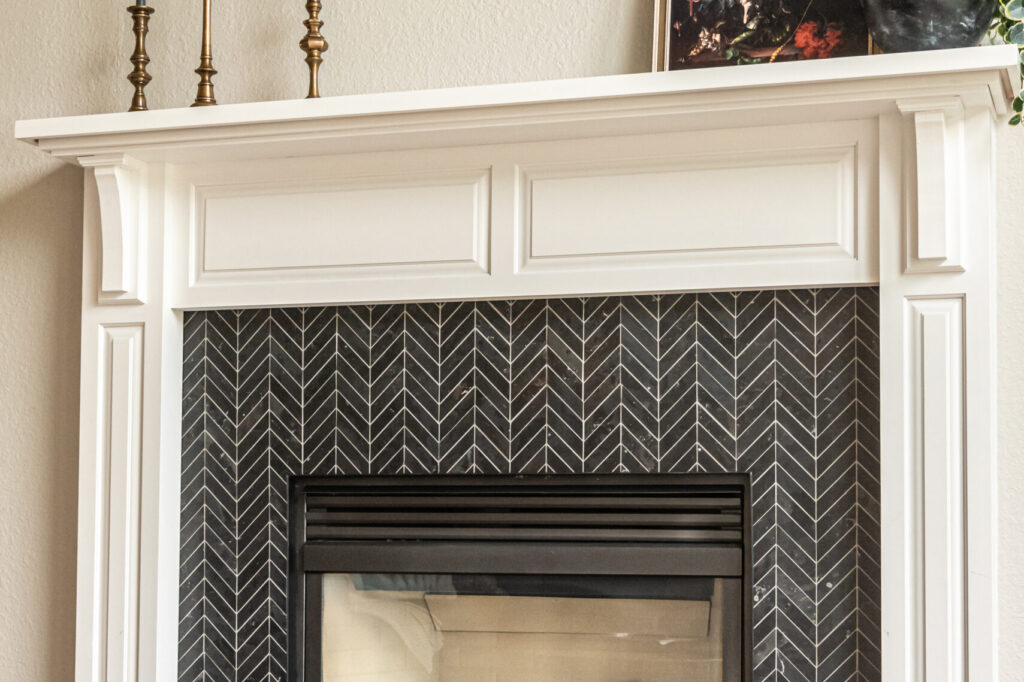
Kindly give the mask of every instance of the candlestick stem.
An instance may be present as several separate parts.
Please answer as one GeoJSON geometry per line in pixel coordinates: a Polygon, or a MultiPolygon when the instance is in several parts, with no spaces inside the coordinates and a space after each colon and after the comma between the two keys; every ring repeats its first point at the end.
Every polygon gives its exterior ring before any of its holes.
{"type": "Polygon", "coordinates": [[[200,65],[195,71],[200,77],[196,99],[192,106],[209,106],[216,105],[212,77],[218,73],[213,67],[212,58],[211,0],[204,0],[203,17],[203,32],[200,65]]]}
{"type": "Polygon", "coordinates": [[[149,17],[153,14],[154,9],[143,5],[135,5],[127,8],[133,19],[133,32],[135,36],[135,48],[130,60],[134,67],[128,78],[135,88],[129,111],[144,111],[148,109],[147,102],[144,89],[152,79],[146,68],[150,60],[146,51],[145,40],[148,30],[149,17]]]}
{"type": "Polygon", "coordinates": [[[310,69],[309,86],[307,98],[319,98],[319,72],[320,66],[323,61],[322,54],[328,50],[328,43],[320,32],[324,22],[318,17],[322,7],[320,0],[308,0],[305,7],[310,17],[302,22],[307,27],[307,34],[300,42],[300,47],[307,55],[305,60],[310,69]]]}

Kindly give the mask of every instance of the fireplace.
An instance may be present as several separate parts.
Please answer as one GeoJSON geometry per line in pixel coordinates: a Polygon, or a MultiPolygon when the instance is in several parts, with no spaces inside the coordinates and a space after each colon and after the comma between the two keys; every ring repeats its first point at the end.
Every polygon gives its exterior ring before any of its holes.
{"type": "MultiPolygon", "coordinates": [[[[84,169],[76,680],[282,680],[288,676],[288,481],[291,476],[750,474],[753,679],[997,680],[995,238],[993,141],[998,118],[1010,112],[1019,55],[1012,45],[929,54],[899,54],[752,66],[714,73],[682,72],[97,116],[18,122],[16,136],[84,169]]],[[[482,567],[468,588],[449,567],[437,567],[429,587],[464,615],[470,600],[535,599],[552,585],[525,587],[482,567]]],[[[396,572],[339,567],[323,585],[325,595],[384,593],[394,601],[428,589],[398,590],[396,572]]]]}
{"type": "Polygon", "coordinates": [[[296,477],[291,481],[289,511],[289,679],[304,682],[563,682],[569,680],[659,682],[684,678],[696,682],[748,682],[751,678],[751,578],[749,474],[657,475],[592,476],[296,477]]]}
{"type": "MultiPolygon", "coordinates": [[[[400,491],[404,481],[496,477],[513,489],[520,476],[566,477],[631,475],[638,491],[666,476],[737,475],[750,478],[752,590],[744,599],[751,612],[753,679],[771,679],[777,670],[810,680],[840,672],[878,680],[879,557],[877,420],[879,406],[877,289],[870,287],[839,288],[194,312],[185,317],[179,678],[285,679],[291,661],[287,636],[298,622],[289,588],[288,521],[302,517],[287,505],[292,477],[327,477],[340,487],[383,476],[400,491]]],[[[424,507],[404,512],[409,525],[377,540],[402,541],[401,532],[423,532],[424,507]]],[[[315,571],[339,574],[394,573],[392,568],[319,565],[315,571]]],[[[442,575],[455,572],[451,564],[429,565],[408,569],[442,575]]],[[[491,538],[493,527],[466,532],[491,538]]]]}

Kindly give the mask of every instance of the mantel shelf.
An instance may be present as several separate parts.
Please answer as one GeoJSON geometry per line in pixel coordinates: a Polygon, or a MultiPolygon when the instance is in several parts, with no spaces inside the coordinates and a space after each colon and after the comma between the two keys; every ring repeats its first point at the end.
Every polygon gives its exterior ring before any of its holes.
{"type": "Polygon", "coordinates": [[[745,126],[755,118],[759,124],[794,123],[882,113],[895,109],[897,99],[938,95],[957,96],[968,106],[989,106],[998,114],[1005,113],[1016,82],[1017,53],[1014,46],[1001,45],[929,52],[868,56],[662,73],[653,73],[299,100],[254,103],[18,121],[15,135],[68,162],[96,154],[127,153],[139,160],[181,162],[438,147],[456,144],[483,144],[745,126]]]}

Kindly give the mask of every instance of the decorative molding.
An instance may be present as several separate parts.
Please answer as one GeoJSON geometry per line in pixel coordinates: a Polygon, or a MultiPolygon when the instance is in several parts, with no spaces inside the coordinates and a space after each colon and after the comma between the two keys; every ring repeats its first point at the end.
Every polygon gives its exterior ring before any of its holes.
{"type": "Polygon", "coordinates": [[[907,301],[907,379],[910,385],[906,395],[906,417],[910,425],[908,458],[919,475],[910,477],[909,515],[913,520],[908,544],[918,554],[911,588],[914,593],[914,618],[920,629],[918,638],[923,644],[922,658],[917,661],[922,678],[932,682],[961,682],[965,681],[966,625],[964,618],[965,595],[964,436],[964,338],[963,297],[912,299],[907,301]]]}
{"type": "Polygon", "coordinates": [[[332,178],[320,174],[308,178],[280,180],[276,164],[256,163],[233,176],[234,183],[198,184],[191,187],[195,209],[190,228],[190,282],[197,287],[350,280],[431,278],[459,276],[470,278],[489,275],[490,239],[490,168],[459,169],[410,172],[398,170],[388,175],[349,175],[332,178]]]}
{"type": "Polygon", "coordinates": [[[116,304],[144,304],[144,269],[146,240],[145,229],[145,167],[125,154],[111,154],[78,158],[80,166],[92,169],[98,193],[101,230],[101,262],[99,298],[101,303],[116,304]]]}
{"type": "Polygon", "coordinates": [[[155,160],[183,163],[203,159],[243,159],[318,155],[366,151],[582,138],[680,130],[724,129],[797,120],[849,119],[852,115],[873,116],[891,110],[893,102],[912,92],[917,96],[960,96],[967,107],[985,107],[1004,114],[1012,97],[1017,55],[1012,44],[949,50],[776,63],[735,70],[694,70],[322,98],[315,101],[297,100],[219,105],[217,111],[153,110],[142,116],[127,113],[17,122],[16,137],[29,140],[55,156],[66,158],[125,150],[128,135],[133,154],[155,160]]]}
{"type": "MultiPolygon", "coordinates": [[[[54,156],[91,168],[87,183],[83,273],[77,677],[80,682],[167,682],[176,676],[180,501],[182,309],[224,309],[477,299],[509,299],[668,292],[753,290],[879,284],[881,507],[857,509],[881,524],[881,603],[869,602],[881,617],[881,674],[886,682],[922,682],[927,661],[929,681],[976,682],[998,679],[995,396],[993,148],[995,118],[1007,112],[1019,59],[1014,45],[563,81],[80,117],[17,123],[16,135],[54,156]],[[588,267],[547,270],[545,257],[518,273],[519,169],[646,159],[775,150],[774,167],[786,169],[791,150],[855,148],[856,222],[823,215],[823,221],[857,228],[855,242],[827,231],[836,258],[758,258],[792,247],[789,219],[805,219],[806,186],[789,182],[752,227],[764,244],[741,237],[703,262],[667,263],[680,255],[644,251],[589,259],[594,244],[622,252],[620,237],[587,234],[582,223],[561,226],[555,256],[580,233],[587,237],[567,256],[588,267]],[[280,277],[250,277],[227,268],[193,279],[194,188],[247,179],[258,165],[265,180],[399,175],[420,172],[490,169],[487,268],[468,274],[445,272],[349,277],[316,262],[280,277]],[[142,487],[121,499],[134,481],[135,434],[126,430],[139,409],[143,412],[142,487]],[[128,585],[110,583],[109,561],[117,561],[128,585]],[[138,599],[138,625],[130,621],[131,600],[138,599]],[[122,478],[110,479],[111,462],[121,467],[122,478]],[[137,570],[125,559],[141,551],[137,570]],[[140,363],[144,325],[146,358],[140,363]],[[130,523],[139,514],[141,534],[130,523]]],[[[745,187],[721,172],[715,198],[734,190],[736,198],[719,206],[723,215],[745,198],[745,187]]],[[[396,262],[391,249],[360,257],[370,269],[396,262]]],[[[266,252],[239,256],[272,273],[266,252]]],[[[261,224],[281,244],[290,226],[261,224]]],[[[715,219],[704,211],[701,228],[714,237],[715,219]]],[[[687,205],[679,203],[679,225],[686,230],[687,205]]],[[[667,235],[657,248],[681,250],[667,235]]],[[[403,240],[421,237],[406,223],[403,240]]],[[[615,187],[628,196],[636,187],[615,187]]]]}
{"type": "Polygon", "coordinates": [[[948,271],[963,271],[965,267],[963,197],[965,186],[963,175],[966,171],[964,155],[963,128],[964,108],[958,96],[898,101],[897,106],[906,119],[911,130],[907,136],[908,150],[905,156],[906,256],[906,271],[915,274],[948,271]]]}
{"type": "Polygon", "coordinates": [[[94,363],[83,363],[95,367],[96,378],[83,382],[83,392],[90,383],[97,391],[89,405],[83,405],[83,437],[95,437],[94,445],[83,444],[82,471],[81,530],[90,529],[91,542],[79,548],[80,562],[78,601],[79,629],[84,627],[88,637],[80,637],[77,679],[83,682],[106,682],[112,680],[135,680],[139,667],[140,631],[140,595],[142,448],[142,363],[143,325],[99,325],[94,363]]]}
{"type": "MultiPolygon", "coordinates": [[[[780,266],[792,272],[809,263],[829,262],[855,280],[870,282],[875,250],[864,234],[873,232],[873,223],[864,215],[858,225],[858,192],[871,195],[870,181],[857,175],[858,142],[870,148],[873,135],[860,126],[837,126],[804,133],[804,137],[849,141],[847,145],[798,149],[784,143],[794,134],[790,129],[759,129],[760,148],[737,149],[693,139],[685,156],[523,166],[518,170],[519,210],[516,247],[516,273],[663,267],[678,270],[703,267],[740,268],[756,264],[780,266]],[[739,185],[746,188],[743,204],[721,215],[739,185]],[[805,198],[797,203],[786,198],[785,186],[802,186],[805,198]]],[[[870,151],[860,149],[861,164],[870,151]]]]}

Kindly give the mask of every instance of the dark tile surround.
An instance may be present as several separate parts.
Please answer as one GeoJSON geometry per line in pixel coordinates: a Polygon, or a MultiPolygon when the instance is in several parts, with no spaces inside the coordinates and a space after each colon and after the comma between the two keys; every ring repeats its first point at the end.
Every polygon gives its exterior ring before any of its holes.
{"type": "Polygon", "coordinates": [[[749,471],[754,475],[755,680],[879,680],[878,374],[877,289],[843,289],[204,312],[186,314],[185,334],[179,679],[184,680],[285,680],[286,481],[289,474],[662,472],[749,471]]]}

